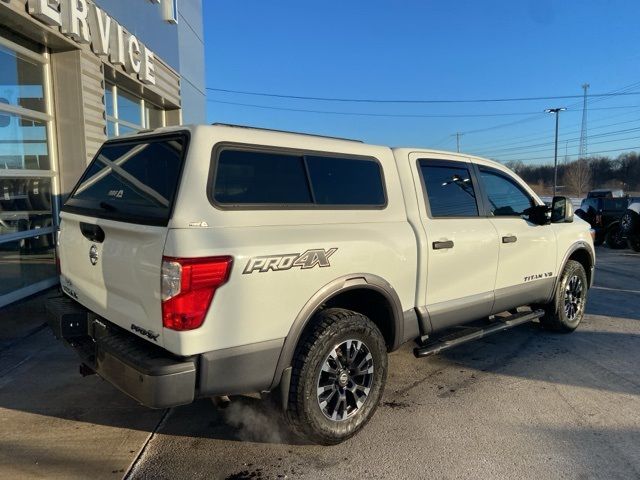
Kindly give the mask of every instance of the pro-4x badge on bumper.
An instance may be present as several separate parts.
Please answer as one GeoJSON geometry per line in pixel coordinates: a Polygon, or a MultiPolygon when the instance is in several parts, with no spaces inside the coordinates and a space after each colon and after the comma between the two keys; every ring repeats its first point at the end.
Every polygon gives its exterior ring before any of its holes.
{"type": "Polygon", "coordinates": [[[318,266],[321,268],[330,266],[329,258],[339,249],[333,248],[328,250],[320,249],[314,249],[308,250],[301,254],[296,253],[288,254],[253,257],[249,260],[242,274],[250,274],[256,271],[261,272],[288,270],[295,267],[303,269],[309,269],[318,266]]]}

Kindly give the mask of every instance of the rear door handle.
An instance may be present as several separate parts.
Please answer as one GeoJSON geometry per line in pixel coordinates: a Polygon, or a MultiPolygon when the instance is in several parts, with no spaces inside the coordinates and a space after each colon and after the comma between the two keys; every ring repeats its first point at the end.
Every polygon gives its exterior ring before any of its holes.
{"type": "Polygon", "coordinates": [[[445,240],[447,241],[436,241],[432,243],[432,246],[434,250],[446,249],[450,249],[454,247],[454,242],[450,240],[445,240]]]}
{"type": "Polygon", "coordinates": [[[502,243],[513,243],[517,242],[517,237],[512,235],[508,235],[510,236],[503,236],[502,239],[502,243]]]}

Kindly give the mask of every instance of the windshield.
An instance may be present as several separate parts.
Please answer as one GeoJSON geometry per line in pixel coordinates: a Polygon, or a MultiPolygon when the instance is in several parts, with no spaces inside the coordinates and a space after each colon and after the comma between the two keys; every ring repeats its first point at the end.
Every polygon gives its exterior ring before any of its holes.
{"type": "Polygon", "coordinates": [[[181,171],[187,144],[187,134],[169,135],[105,143],[85,172],[64,206],[64,211],[123,221],[153,225],[167,225],[170,215],[181,171]]]}

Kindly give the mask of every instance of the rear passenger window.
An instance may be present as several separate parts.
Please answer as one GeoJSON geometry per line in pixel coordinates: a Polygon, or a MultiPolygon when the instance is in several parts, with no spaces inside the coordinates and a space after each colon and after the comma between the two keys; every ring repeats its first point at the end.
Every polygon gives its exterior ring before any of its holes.
{"type": "Polygon", "coordinates": [[[476,195],[469,171],[466,167],[430,165],[426,162],[421,162],[420,167],[428,198],[431,216],[435,218],[442,217],[455,217],[478,216],[478,209],[476,199],[476,195]]]}
{"type": "Polygon", "coordinates": [[[220,151],[217,162],[213,191],[213,201],[218,204],[232,206],[254,205],[328,207],[380,207],[386,204],[381,167],[377,161],[359,158],[294,155],[285,153],[261,152],[246,150],[225,150],[220,151]]]}

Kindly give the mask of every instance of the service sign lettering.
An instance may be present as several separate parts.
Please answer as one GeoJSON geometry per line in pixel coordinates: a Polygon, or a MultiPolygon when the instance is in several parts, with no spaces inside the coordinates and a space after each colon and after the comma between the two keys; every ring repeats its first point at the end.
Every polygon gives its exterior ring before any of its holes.
{"type": "Polygon", "coordinates": [[[135,74],[142,83],[155,85],[156,81],[155,70],[155,55],[137,39],[135,35],[129,33],[118,23],[89,0],[28,0],[28,10],[31,15],[50,27],[59,28],[60,32],[80,44],[90,44],[92,51],[98,56],[107,57],[111,64],[123,66],[127,72],[135,74]]]}

